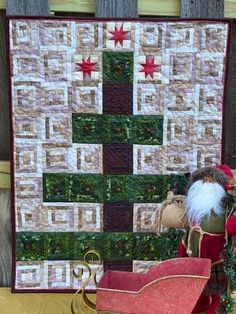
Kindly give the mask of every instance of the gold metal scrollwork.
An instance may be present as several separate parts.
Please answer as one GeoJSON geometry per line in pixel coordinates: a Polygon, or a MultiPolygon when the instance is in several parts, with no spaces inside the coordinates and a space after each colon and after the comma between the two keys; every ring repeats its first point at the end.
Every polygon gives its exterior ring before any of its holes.
{"type": "Polygon", "coordinates": [[[79,308],[76,308],[76,299],[77,295],[81,292],[82,296],[83,304],[84,302],[85,306],[94,311],[96,311],[96,304],[91,301],[88,297],[85,291],[86,288],[88,284],[91,280],[93,280],[95,284],[96,287],[97,285],[97,276],[96,276],[98,272],[101,268],[102,263],[102,259],[100,254],[98,251],[94,250],[89,250],[89,251],[85,253],[83,260],[84,261],[79,261],[73,270],[73,277],[82,280],[84,273],[84,267],[87,271],[87,278],[82,282],[82,286],[77,290],[72,300],[71,305],[71,310],[72,314],[78,314],[79,312],[79,308]],[[97,267],[93,268],[95,260],[96,262],[97,267]]]}

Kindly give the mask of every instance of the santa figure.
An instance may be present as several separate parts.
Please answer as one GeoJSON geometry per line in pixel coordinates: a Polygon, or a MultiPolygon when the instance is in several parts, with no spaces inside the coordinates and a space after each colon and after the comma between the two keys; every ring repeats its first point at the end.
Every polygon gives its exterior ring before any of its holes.
{"type": "Polygon", "coordinates": [[[227,165],[220,165],[212,168],[208,167],[196,171],[191,175],[187,193],[186,202],[187,214],[190,227],[183,238],[179,246],[178,253],[178,257],[185,257],[189,256],[193,257],[208,258],[212,260],[212,274],[205,289],[194,308],[193,313],[208,313],[206,314],[220,313],[220,296],[226,294],[228,280],[223,268],[222,252],[229,238],[236,233],[236,214],[234,211],[234,199],[232,195],[235,193],[234,185],[236,184],[232,171],[227,165]]]}

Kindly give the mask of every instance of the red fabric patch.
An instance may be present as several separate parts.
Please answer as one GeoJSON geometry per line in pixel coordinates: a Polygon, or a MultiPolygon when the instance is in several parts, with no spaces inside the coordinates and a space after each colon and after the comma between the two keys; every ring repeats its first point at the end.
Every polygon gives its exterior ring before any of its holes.
{"type": "Polygon", "coordinates": [[[203,239],[201,243],[201,257],[204,258],[208,258],[212,260],[212,263],[221,259],[221,253],[224,247],[225,242],[225,238],[224,234],[220,235],[216,235],[212,236],[213,235],[204,234],[203,237],[203,239]]]}
{"type": "Polygon", "coordinates": [[[179,244],[178,249],[178,257],[188,257],[185,246],[183,245],[182,240],[179,244]]]}
{"type": "Polygon", "coordinates": [[[227,221],[226,226],[227,233],[230,235],[232,235],[236,234],[236,218],[235,216],[231,216],[227,221]]]}
{"type": "Polygon", "coordinates": [[[217,313],[217,309],[219,309],[220,305],[220,296],[218,295],[211,295],[212,301],[210,306],[207,312],[207,314],[213,314],[217,313]]]}
{"type": "Polygon", "coordinates": [[[192,313],[198,313],[203,312],[207,310],[210,304],[210,297],[206,295],[202,294],[198,300],[194,308],[192,313]]]}
{"type": "Polygon", "coordinates": [[[115,30],[113,31],[109,31],[110,34],[112,34],[112,38],[111,36],[110,40],[114,40],[115,41],[115,45],[116,47],[117,43],[121,43],[120,44],[123,48],[123,41],[127,39],[127,35],[131,32],[128,31],[124,31],[123,27],[123,23],[118,30],[118,28],[119,27],[115,26],[115,30]]]}
{"type": "Polygon", "coordinates": [[[234,176],[231,169],[228,165],[224,164],[222,165],[217,165],[216,168],[222,172],[227,176],[230,178],[234,178],[234,176]]]}

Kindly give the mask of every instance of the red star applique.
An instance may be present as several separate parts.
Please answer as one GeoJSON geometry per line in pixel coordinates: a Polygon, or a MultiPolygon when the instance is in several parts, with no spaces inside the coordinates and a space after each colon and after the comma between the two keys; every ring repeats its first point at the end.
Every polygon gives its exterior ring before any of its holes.
{"type": "Polygon", "coordinates": [[[145,78],[149,75],[150,75],[152,79],[153,78],[154,72],[159,72],[160,70],[160,65],[154,63],[155,61],[155,57],[153,56],[147,56],[146,59],[146,63],[140,64],[143,68],[139,71],[145,73],[145,78]]]}
{"type": "Polygon", "coordinates": [[[112,34],[112,38],[111,36],[110,40],[114,40],[115,42],[115,46],[116,46],[118,42],[119,42],[122,47],[123,47],[123,42],[126,38],[127,40],[127,33],[128,35],[129,31],[124,31],[123,27],[123,23],[120,27],[120,29],[117,28],[117,26],[115,26],[115,30],[114,31],[110,31],[108,32],[112,34]]]}
{"type": "Polygon", "coordinates": [[[87,75],[88,76],[91,78],[92,71],[98,71],[96,67],[94,66],[98,63],[96,62],[91,62],[91,58],[90,55],[86,61],[85,58],[83,58],[81,63],[76,63],[76,66],[79,67],[77,70],[83,72],[83,79],[85,79],[87,75]]]}

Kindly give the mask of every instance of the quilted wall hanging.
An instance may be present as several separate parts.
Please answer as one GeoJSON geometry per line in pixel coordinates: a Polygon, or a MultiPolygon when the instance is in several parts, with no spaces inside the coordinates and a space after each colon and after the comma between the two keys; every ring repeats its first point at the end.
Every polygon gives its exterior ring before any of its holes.
{"type": "MultiPolygon", "coordinates": [[[[103,263],[101,273],[108,269],[115,269],[141,272],[165,255],[162,245],[156,235],[156,227],[160,203],[165,199],[168,190],[183,188],[186,180],[183,174],[204,166],[214,165],[221,162],[224,90],[225,72],[229,26],[227,21],[136,20],[23,19],[11,18],[9,22],[12,113],[14,156],[14,254],[13,291],[69,291],[81,285],[81,281],[72,277],[72,269],[90,248],[101,252],[103,263]]],[[[88,289],[94,289],[92,282],[88,289]]]]}

